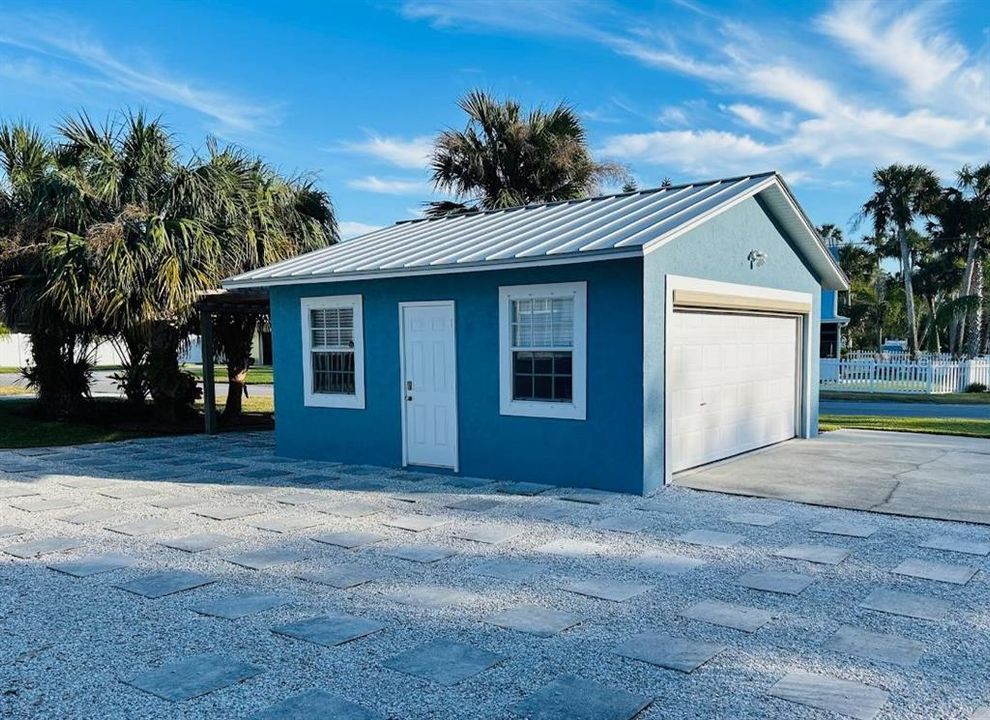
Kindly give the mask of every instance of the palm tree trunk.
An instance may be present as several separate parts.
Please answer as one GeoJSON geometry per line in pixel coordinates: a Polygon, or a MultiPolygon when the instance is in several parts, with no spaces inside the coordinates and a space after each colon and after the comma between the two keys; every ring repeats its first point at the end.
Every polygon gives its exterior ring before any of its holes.
{"type": "Polygon", "coordinates": [[[975,264],[971,288],[971,294],[977,298],[977,304],[971,314],[971,320],[968,324],[967,353],[970,357],[975,357],[980,354],[982,334],[984,278],[982,264],[982,260],[978,259],[975,264]]]}
{"type": "Polygon", "coordinates": [[[228,393],[222,416],[226,418],[236,417],[242,414],[243,408],[243,399],[247,386],[246,382],[248,367],[248,358],[239,358],[237,362],[232,362],[228,359],[227,365],[228,381],[228,393]]]}
{"type": "MultiPolygon", "coordinates": [[[[977,255],[979,236],[973,233],[968,243],[966,264],[960,286],[959,293],[960,297],[965,297],[972,294],[972,287],[977,259],[977,255]]],[[[963,347],[966,336],[967,313],[962,315],[957,321],[957,335],[958,341],[956,346],[961,349],[963,347]]]]}
{"type": "Polygon", "coordinates": [[[912,253],[908,243],[906,227],[897,226],[897,238],[900,246],[902,275],[905,293],[905,312],[908,325],[908,338],[909,350],[912,358],[916,358],[918,351],[918,340],[917,321],[915,309],[915,300],[913,290],[913,272],[912,253]]]}

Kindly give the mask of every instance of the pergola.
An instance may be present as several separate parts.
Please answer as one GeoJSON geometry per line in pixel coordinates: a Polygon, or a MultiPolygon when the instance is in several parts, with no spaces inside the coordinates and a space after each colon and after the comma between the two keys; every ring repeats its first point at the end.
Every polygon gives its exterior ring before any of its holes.
{"type": "Polygon", "coordinates": [[[268,292],[264,288],[238,291],[216,290],[202,293],[197,302],[201,323],[201,337],[203,372],[205,429],[206,434],[216,434],[217,428],[214,358],[215,354],[213,330],[214,318],[219,315],[268,315],[270,311],[268,292]]]}

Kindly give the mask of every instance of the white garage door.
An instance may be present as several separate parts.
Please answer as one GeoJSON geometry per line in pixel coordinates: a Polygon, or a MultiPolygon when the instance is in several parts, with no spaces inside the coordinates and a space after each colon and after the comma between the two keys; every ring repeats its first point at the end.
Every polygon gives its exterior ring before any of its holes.
{"type": "Polygon", "coordinates": [[[797,423],[798,319],[794,317],[714,313],[694,311],[675,311],[668,338],[668,366],[671,409],[671,464],[674,472],[751,450],[794,437],[797,423]]]}

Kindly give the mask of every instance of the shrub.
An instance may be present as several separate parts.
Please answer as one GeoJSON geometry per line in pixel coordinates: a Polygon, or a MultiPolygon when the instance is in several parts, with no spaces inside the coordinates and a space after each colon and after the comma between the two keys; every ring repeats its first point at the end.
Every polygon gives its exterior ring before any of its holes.
{"type": "Polygon", "coordinates": [[[978,382],[974,382],[969,384],[964,390],[965,393],[984,393],[988,391],[987,385],[978,382]]]}

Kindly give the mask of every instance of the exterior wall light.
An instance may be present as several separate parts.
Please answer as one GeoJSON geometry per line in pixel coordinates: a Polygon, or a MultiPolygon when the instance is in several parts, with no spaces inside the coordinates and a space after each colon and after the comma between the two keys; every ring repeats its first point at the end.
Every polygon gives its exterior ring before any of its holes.
{"type": "Polygon", "coordinates": [[[762,267],[766,262],[768,258],[767,253],[755,249],[750,251],[747,257],[750,264],[751,269],[762,267]]]}

